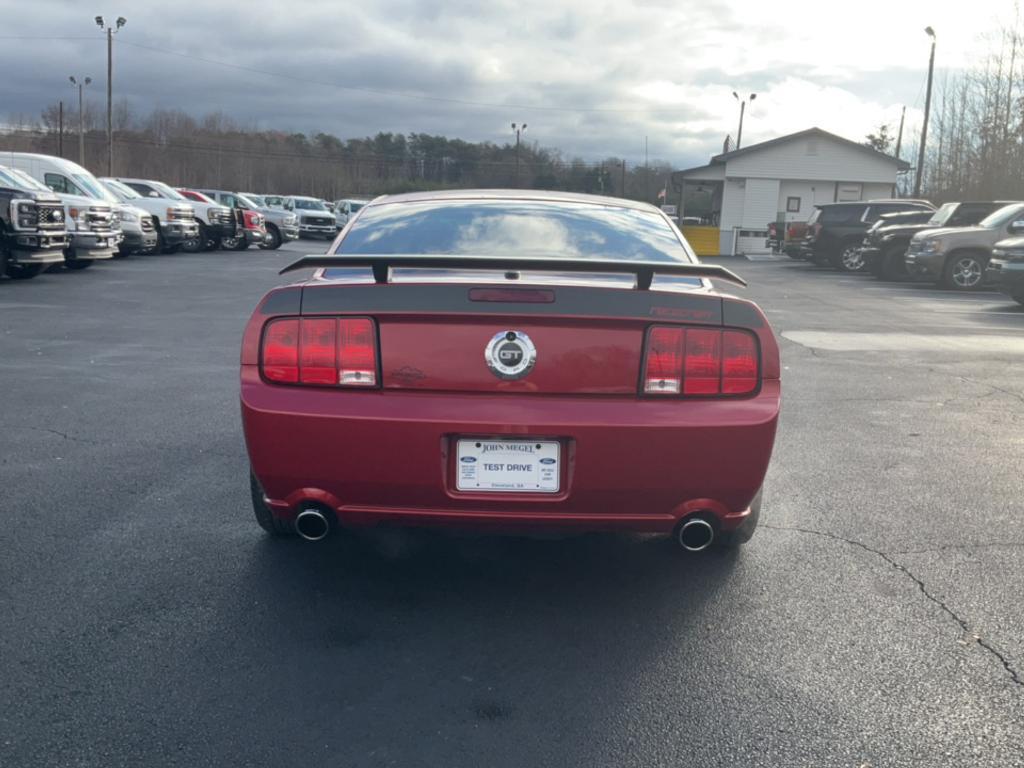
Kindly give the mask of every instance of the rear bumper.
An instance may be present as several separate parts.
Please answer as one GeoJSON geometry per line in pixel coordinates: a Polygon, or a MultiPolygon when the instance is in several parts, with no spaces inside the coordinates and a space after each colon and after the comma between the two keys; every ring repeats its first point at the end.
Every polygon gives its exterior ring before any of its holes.
{"type": "Polygon", "coordinates": [[[662,401],[625,398],[320,390],[269,385],[261,380],[255,366],[243,366],[241,395],[244,432],[252,467],[274,512],[281,517],[293,517],[302,503],[314,502],[334,510],[342,525],[398,524],[513,529],[627,530],[641,532],[670,532],[683,516],[702,510],[713,513],[723,531],[738,527],[763,482],[772,451],[779,408],[779,381],[766,381],[759,395],[744,400],[662,401]],[[559,439],[562,443],[562,489],[556,494],[471,493],[455,491],[454,439],[461,436],[559,439]]]}

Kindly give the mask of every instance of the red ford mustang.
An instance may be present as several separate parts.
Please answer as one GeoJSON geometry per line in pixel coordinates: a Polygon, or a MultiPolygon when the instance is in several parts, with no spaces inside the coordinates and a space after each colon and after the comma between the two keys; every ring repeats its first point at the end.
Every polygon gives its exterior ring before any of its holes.
{"type": "Polygon", "coordinates": [[[780,367],[777,343],[762,311],[750,301],[714,291],[710,279],[743,283],[725,267],[700,264],[673,224],[656,208],[631,201],[562,193],[466,190],[380,198],[360,209],[325,255],[306,257],[285,269],[316,268],[312,279],[272,290],[263,298],[246,327],[241,354],[241,402],[256,520],[266,531],[317,540],[339,527],[385,524],[488,528],[507,531],[608,530],[672,533],[687,550],[748,541],[757,525],[762,486],[772,451],[780,403],[780,367]]]}

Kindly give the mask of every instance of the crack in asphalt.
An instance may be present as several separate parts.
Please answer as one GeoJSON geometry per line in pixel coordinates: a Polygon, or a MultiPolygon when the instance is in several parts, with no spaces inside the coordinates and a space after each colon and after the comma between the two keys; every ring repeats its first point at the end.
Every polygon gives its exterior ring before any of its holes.
{"type": "Polygon", "coordinates": [[[939,608],[957,623],[965,634],[971,636],[982,648],[999,661],[1015,685],[1024,688],[1024,680],[1005,655],[986,640],[972,631],[968,622],[960,616],[942,600],[929,592],[924,582],[905,566],[897,561],[888,553],[875,549],[860,541],[823,531],[793,526],[781,526],[762,523],[759,527],[775,530],[800,533],[829,539],[857,547],[884,560],[888,565],[905,575],[915,583],[922,595],[939,608]]]}
{"type": "Polygon", "coordinates": [[[55,429],[50,428],[22,425],[3,425],[12,429],[24,429],[32,431],[46,433],[58,436],[65,440],[80,443],[91,445],[101,445],[99,441],[76,437],[55,429]]]}
{"type": "Polygon", "coordinates": [[[1024,394],[995,385],[989,382],[983,382],[961,375],[955,375],[963,382],[991,388],[993,392],[986,396],[986,397],[998,392],[1008,395],[1024,403],[1024,394]]]}
{"type": "Polygon", "coordinates": [[[982,542],[973,544],[951,544],[913,550],[902,550],[891,552],[890,555],[909,555],[935,553],[952,550],[964,550],[968,551],[978,549],[1007,548],[1020,548],[1024,547],[1024,542],[982,542]]]}

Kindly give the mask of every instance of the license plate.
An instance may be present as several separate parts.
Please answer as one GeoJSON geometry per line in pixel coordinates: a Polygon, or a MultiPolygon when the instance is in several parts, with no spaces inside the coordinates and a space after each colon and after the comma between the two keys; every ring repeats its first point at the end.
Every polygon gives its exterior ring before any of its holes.
{"type": "Polygon", "coordinates": [[[461,491],[557,493],[560,489],[560,442],[554,441],[459,439],[457,443],[457,471],[456,488],[461,491]]]}

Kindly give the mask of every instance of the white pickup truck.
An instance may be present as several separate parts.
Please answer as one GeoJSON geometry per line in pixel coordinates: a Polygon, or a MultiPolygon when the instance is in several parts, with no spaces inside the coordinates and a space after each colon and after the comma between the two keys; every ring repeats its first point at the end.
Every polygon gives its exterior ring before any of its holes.
{"type": "Polygon", "coordinates": [[[64,207],[69,244],[64,253],[65,268],[74,270],[87,268],[95,261],[113,258],[122,241],[119,211],[105,199],[99,190],[92,190],[97,181],[88,171],[73,163],[51,156],[31,153],[11,152],[0,152],[0,163],[36,184],[46,187],[56,193],[64,207]]]}
{"type": "Polygon", "coordinates": [[[157,242],[155,248],[156,252],[173,253],[187,244],[198,242],[199,230],[191,204],[157,198],[144,197],[130,187],[112,179],[102,178],[100,182],[108,192],[122,202],[142,209],[150,215],[155,225],[157,242]]]}
{"type": "Polygon", "coordinates": [[[189,200],[169,186],[159,181],[142,179],[117,177],[116,180],[136,191],[145,199],[162,201],[166,204],[178,206],[187,205],[192,207],[199,232],[198,238],[185,243],[184,249],[191,252],[216,249],[220,247],[222,239],[232,239],[240,234],[233,209],[217,204],[212,204],[189,200]]]}
{"type": "Polygon", "coordinates": [[[302,196],[285,197],[283,205],[285,210],[296,213],[299,218],[299,231],[301,237],[324,237],[332,240],[338,232],[338,228],[334,215],[320,199],[302,196]]]}

